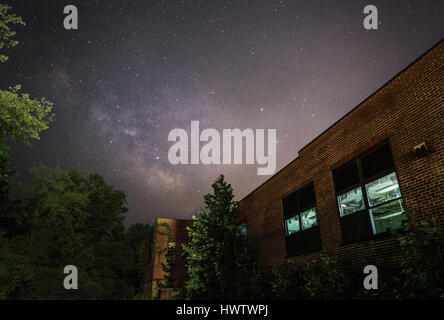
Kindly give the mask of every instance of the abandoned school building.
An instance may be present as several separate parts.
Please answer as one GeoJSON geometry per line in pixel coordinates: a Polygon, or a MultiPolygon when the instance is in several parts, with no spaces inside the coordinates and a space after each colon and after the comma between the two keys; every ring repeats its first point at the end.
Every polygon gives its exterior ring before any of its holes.
{"type": "MultiPolygon", "coordinates": [[[[396,265],[400,257],[396,240],[388,231],[399,229],[406,220],[413,227],[433,214],[437,216],[440,226],[444,224],[444,45],[441,41],[307,145],[300,150],[297,158],[241,200],[239,206],[238,223],[247,225],[247,237],[258,249],[260,262],[265,270],[282,265],[289,261],[304,265],[319,257],[320,252],[338,256],[348,268],[362,270],[365,265],[372,264],[382,268],[396,265]]],[[[172,275],[176,278],[175,288],[183,290],[186,278],[180,243],[187,241],[186,226],[192,226],[192,220],[157,219],[170,225],[175,249],[170,248],[174,259],[172,275]]],[[[167,275],[160,265],[162,258],[147,260],[144,265],[145,283],[152,285],[160,281],[167,275]]],[[[164,240],[156,243],[157,249],[169,249],[164,235],[164,240]]]]}

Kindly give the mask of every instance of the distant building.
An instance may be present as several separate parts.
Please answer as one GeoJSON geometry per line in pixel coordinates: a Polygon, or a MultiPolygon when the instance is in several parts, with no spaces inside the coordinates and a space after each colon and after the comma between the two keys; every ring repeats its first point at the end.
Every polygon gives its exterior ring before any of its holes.
{"type": "Polygon", "coordinates": [[[301,150],[297,158],[240,201],[239,222],[247,224],[249,239],[259,248],[261,264],[267,269],[293,261],[302,266],[317,258],[321,252],[339,256],[349,268],[361,269],[368,264],[390,268],[399,262],[399,252],[396,239],[387,231],[400,228],[404,221],[408,221],[413,227],[433,214],[438,216],[440,223],[444,226],[444,45],[442,41],[339,120],[301,150]]]}
{"type": "Polygon", "coordinates": [[[158,218],[153,226],[153,232],[146,252],[143,260],[142,271],[142,284],[146,292],[149,292],[154,299],[172,299],[178,294],[183,295],[186,281],[186,273],[185,262],[183,256],[182,244],[188,242],[188,233],[186,229],[187,226],[192,227],[193,220],[185,220],[158,218]]]}

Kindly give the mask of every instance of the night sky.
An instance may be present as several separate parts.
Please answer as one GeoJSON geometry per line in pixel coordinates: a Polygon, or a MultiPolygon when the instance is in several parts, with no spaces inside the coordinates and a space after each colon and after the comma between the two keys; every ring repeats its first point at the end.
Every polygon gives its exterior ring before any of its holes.
{"type": "Polygon", "coordinates": [[[19,83],[33,97],[45,97],[54,103],[55,120],[32,147],[14,146],[11,153],[12,163],[18,166],[24,177],[31,166],[39,164],[101,174],[109,183],[127,194],[129,211],[126,224],[152,222],[157,217],[188,218],[203,204],[202,195],[210,191],[210,184],[221,172],[232,185],[238,201],[271,176],[257,176],[257,165],[171,165],[168,160],[168,150],[173,143],[168,141],[168,133],[175,128],[189,129],[191,120],[199,120],[201,128],[229,129],[234,128],[277,129],[277,171],[296,158],[299,150],[442,38],[444,27],[444,1],[438,1],[212,1],[174,1],[72,0],[68,1],[26,0],[18,1],[0,0],[12,6],[14,12],[23,17],[28,26],[17,28],[20,45],[5,52],[11,59],[0,67],[0,89],[19,83]],[[363,8],[368,4],[376,5],[379,12],[379,30],[366,31],[363,27],[363,8]],[[63,29],[63,7],[69,4],[76,5],[79,11],[79,30],[63,29]]]}

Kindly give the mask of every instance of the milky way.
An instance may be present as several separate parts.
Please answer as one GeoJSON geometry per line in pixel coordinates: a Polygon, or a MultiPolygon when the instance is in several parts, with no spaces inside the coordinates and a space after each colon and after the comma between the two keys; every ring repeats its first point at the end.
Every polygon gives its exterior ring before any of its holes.
{"type": "Polygon", "coordinates": [[[34,97],[44,96],[55,103],[55,120],[34,147],[13,146],[12,160],[24,174],[30,166],[40,164],[102,174],[107,181],[127,194],[129,211],[127,223],[150,222],[157,217],[189,218],[196,209],[203,206],[202,195],[210,191],[210,184],[221,172],[233,186],[238,200],[270,177],[256,175],[257,165],[171,165],[168,161],[168,132],[177,127],[189,131],[191,120],[199,120],[202,128],[277,129],[277,170],[296,158],[299,150],[442,38],[444,6],[442,1],[373,1],[379,12],[379,30],[368,31],[363,28],[363,9],[369,1],[74,1],[4,1],[26,20],[28,26],[17,28],[20,45],[8,51],[11,61],[0,66],[0,88],[19,83],[34,97]],[[79,11],[79,30],[64,30],[63,25],[63,7],[68,4],[75,4],[79,11]]]}

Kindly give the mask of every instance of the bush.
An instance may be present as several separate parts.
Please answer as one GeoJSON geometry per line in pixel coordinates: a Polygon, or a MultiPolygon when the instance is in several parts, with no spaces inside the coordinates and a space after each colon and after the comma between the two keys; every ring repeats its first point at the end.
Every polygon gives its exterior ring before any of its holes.
{"type": "Polygon", "coordinates": [[[349,278],[344,271],[342,265],[337,257],[321,254],[319,260],[315,260],[309,267],[309,268],[304,274],[305,285],[304,286],[304,292],[307,299],[320,299],[324,300],[350,298],[350,294],[351,284],[349,278]]]}
{"type": "Polygon", "coordinates": [[[274,271],[270,283],[270,287],[272,294],[272,299],[283,300],[292,300],[303,299],[304,295],[303,289],[304,283],[304,271],[294,263],[288,263],[283,270],[279,271],[274,271]]]}
{"type": "Polygon", "coordinates": [[[442,228],[440,228],[437,218],[433,214],[430,219],[422,221],[419,226],[399,238],[402,253],[404,258],[401,264],[401,271],[398,288],[400,297],[406,299],[414,298],[421,299],[444,299],[444,233],[442,228]]]}
{"type": "Polygon", "coordinates": [[[281,300],[292,299],[345,299],[349,298],[362,299],[379,299],[390,300],[413,299],[444,299],[444,230],[440,225],[437,217],[432,215],[430,219],[424,220],[416,227],[407,232],[393,234],[398,238],[400,246],[401,262],[399,266],[393,269],[378,269],[378,290],[366,290],[361,286],[356,290],[352,290],[351,283],[338,258],[322,254],[318,260],[313,262],[305,270],[293,264],[287,264],[282,272],[274,272],[270,283],[272,298],[281,300]]]}
{"type": "Polygon", "coordinates": [[[350,293],[351,287],[349,278],[346,275],[338,258],[323,254],[321,254],[319,259],[311,263],[308,268],[304,270],[293,263],[288,263],[282,271],[278,272],[274,272],[270,284],[273,299],[283,300],[312,299],[324,300],[325,299],[333,299],[350,298],[350,293]]]}

